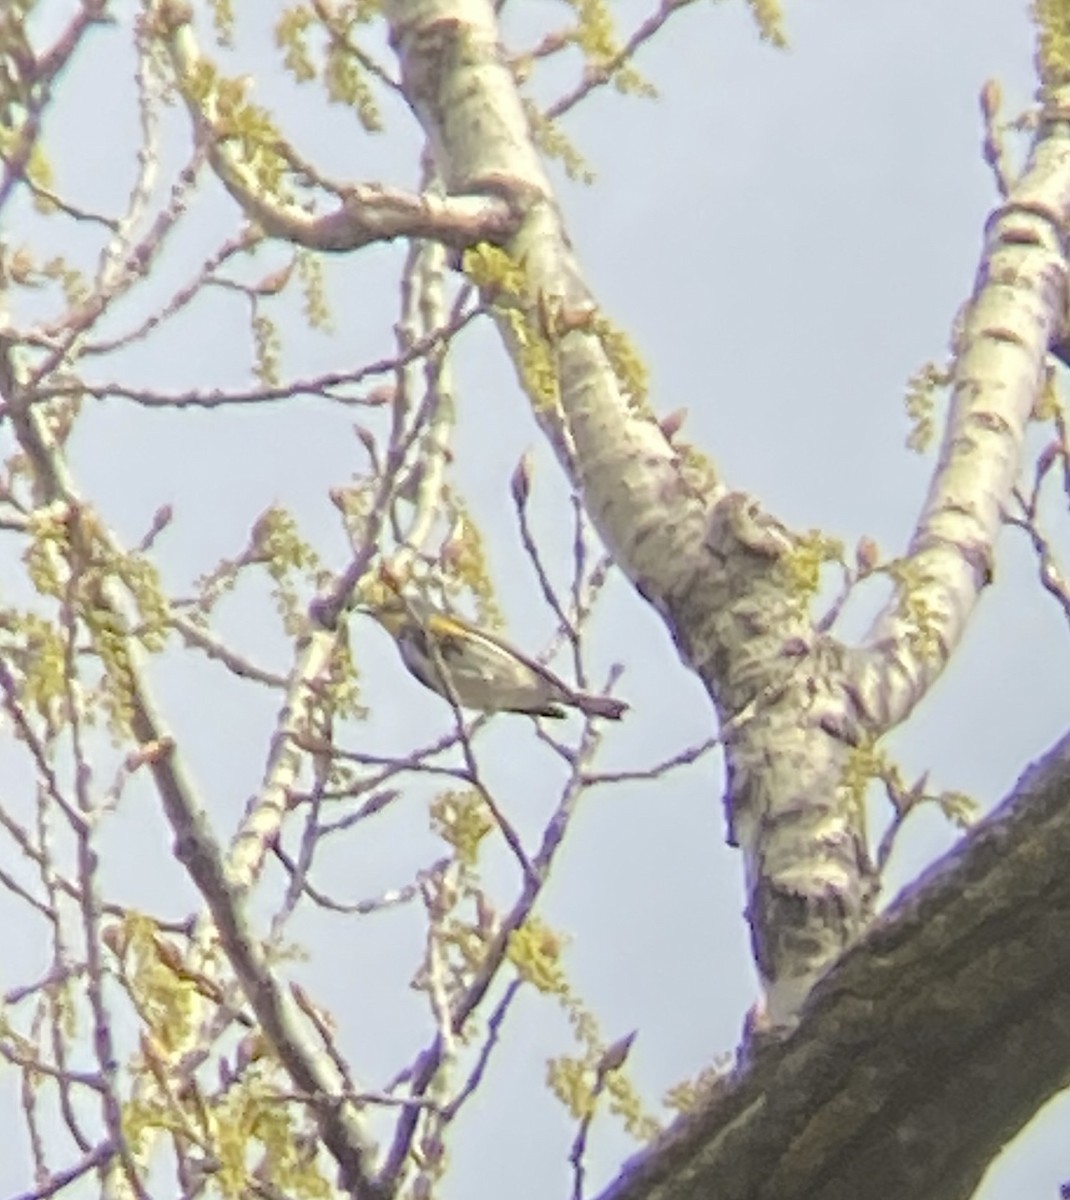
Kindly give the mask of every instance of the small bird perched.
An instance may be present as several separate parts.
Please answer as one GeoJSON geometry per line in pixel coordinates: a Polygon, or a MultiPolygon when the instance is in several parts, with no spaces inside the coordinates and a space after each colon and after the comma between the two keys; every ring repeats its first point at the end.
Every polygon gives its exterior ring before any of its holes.
{"type": "Polygon", "coordinates": [[[361,605],[394,638],[405,666],[416,679],[430,689],[450,699],[450,691],[443,680],[436,656],[448,677],[456,702],[467,708],[486,712],[507,711],[563,719],[566,707],[573,707],[588,715],[618,720],[629,705],[617,698],[585,694],[571,688],[547,668],[531,660],[509,644],[455,616],[438,609],[422,599],[403,596],[390,590],[361,605]]]}

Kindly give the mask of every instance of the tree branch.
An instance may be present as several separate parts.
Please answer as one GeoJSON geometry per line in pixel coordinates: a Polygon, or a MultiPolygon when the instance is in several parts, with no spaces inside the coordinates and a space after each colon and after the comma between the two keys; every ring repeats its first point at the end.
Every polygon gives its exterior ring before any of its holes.
{"type": "MultiPolygon", "coordinates": [[[[1026,169],[988,223],[986,245],[958,344],[950,406],[939,461],[907,555],[900,569],[898,592],[865,639],[870,652],[856,686],[870,717],[882,732],[903,720],[945,667],[983,590],[993,578],[995,548],[1019,473],[1025,433],[1040,392],[1049,345],[1060,337],[1067,307],[1067,266],[1065,232],[1070,215],[1070,123],[1065,120],[1043,122],[1026,169]]],[[[1070,105],[1070,88],[1050,99],[1053,107],[1070,105]]]]}
{"type": "Polygon", "coordinates": [[[222,101],[214,71],[197,47],[191,25],[192,11],[182,0],[159,0],[155,8],[156,25],[171,57],[178,86],[198,133],[197,140],[205,140],[216,174],[249,219],[255,222],[265,234],[317,251],[342,252],[397,238],[430,239],[460,250],[483,241],[502,241],[513,234],[521,216],[506,196],[487,194],[445,197],[430,191],[417,195],[380,184],[341,185],[329,182],[278,138],[252,146],[252,134],[227,132],[227,124],[235,124],[233,98],[222,101]],[[256,156],[269,158],[338,199],[339,205],[329,213],[310,213],[306,204],[284,194],[288,189],[276,185],[269,191],[249,160],[256,156]]]}
{"type": "Polygon", "coordinates": [[[757,965],[768,990],[773,1022],[789,1023],[813,981],[860,932],[868,918],[872,886],[858,807],[845,803],[840,790],[858,726],[846,688],[842,649],[830,639],[817,637],[789,568],[798,540],[746,495],[728,492],[712,465],[695,452],[681,451],[628,380],[574,252],[529,127],[515,78],[503,58],[494,12],[487,0],[389,0],[383,6],[401,64],[404,93],[427,132],[441,176],[449,192],[511,194],[525,218],[505,252],[522,277],[522,287],[492,279],[483,290],[539,422],[616,563],[665,619],[686,660],[699,675],[734,736],[726,743],[731,834],[746,855],[749,915],[757,965]],[[740,721],[760,699],[763,711],[740,721]]]}
{"type": "Polygon", "coordinates": [[[515,77],[504,61],[490,0],[386,0],[383,7],[401,64],[404,93],[425,127],[447,189],[464,194],[509,192],[525,219],[505,250],[524,282],[504,284],[489,271],[485,294],[541,424],[619,567],[665,619],[684,657],[704,682],[722,721],[733,721],[760,697],[760,711],[726,742],[730,836],[744,852],[754,956],[768,995],[768,1015],[774,1024],[791,1024],[812,985],[864,929],[871,916],[875,882],[858,806],[847,793],[851,758],[905,718],[944,668],[983,587],[991,578],[995,539],[1018,467],[1024,430],[1036,397],[1045,354],[1064,316],[1066,267],[1061,234],[1070,216],[1070,150],[1066,136],[1067,99],[1055,93],[1028,167],[993,220],[960,352],[953,403],[940,464],[898,581],[899,595],[861,648],[847,648],[813,627],[804,580],[818,553],[741,493],[728,493],[711,464],[676,447],[627,384],[577,260],[529,129],[515,77]]]}
{"type": "Polygon", "coordinates": [[[623,1170],[601,1200],[847,1200],[878,1193],[882,1200],[963,1200],[972,1195],[991,1160],[1053,1094],[1070,1085],[1070,876],[1070,733],[1022,776],[1009,798],[907,891],[814,989],[792,1036],[768,1048],[623,1170]]]}

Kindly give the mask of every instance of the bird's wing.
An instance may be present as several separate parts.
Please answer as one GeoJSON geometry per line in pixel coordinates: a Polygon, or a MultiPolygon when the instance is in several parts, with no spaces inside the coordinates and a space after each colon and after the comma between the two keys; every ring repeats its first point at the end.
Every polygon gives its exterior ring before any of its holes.
{"type": "MultiPolygon", "coordinates": [[[[495,652],[508,658],[518,660],[564,696],[571,696],[574,690],[548,668],[527,656],[506,641],[490,633],[465,624],[465,628],[469,636],[495,652]]],[[[445,642],[452,643],[459,653],[461,644],[459,638],[452,638],[448,635],[439,639],[440,643],[445,642]]],[[[448,648],[445,653],[453,653],[448,648]]]]}

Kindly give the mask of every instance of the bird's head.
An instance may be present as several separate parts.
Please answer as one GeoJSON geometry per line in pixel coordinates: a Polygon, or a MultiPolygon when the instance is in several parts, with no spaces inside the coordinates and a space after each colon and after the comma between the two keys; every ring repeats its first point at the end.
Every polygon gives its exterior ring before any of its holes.
{"type": "Polygon", "coordinates": [[[367,613],[379,622],[394,637],[420,613],[420,601],[404,596],[392,582],[381,575],[366,582],[361,586],[356,611],[367,613]]]}

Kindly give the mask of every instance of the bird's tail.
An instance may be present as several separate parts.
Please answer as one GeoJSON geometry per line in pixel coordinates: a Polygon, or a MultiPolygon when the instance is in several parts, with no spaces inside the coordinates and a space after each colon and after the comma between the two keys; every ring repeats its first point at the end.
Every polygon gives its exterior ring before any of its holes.
{"type": "Polygon", "coordinates": [[[584,693],[575,693],[571,698],[573,704],[588,716],[594,716],[612,720],[619,720],[629,707],[627,703],[614,697],[592,695],[584,693]]]}

